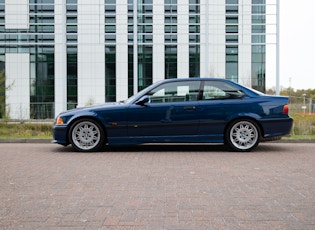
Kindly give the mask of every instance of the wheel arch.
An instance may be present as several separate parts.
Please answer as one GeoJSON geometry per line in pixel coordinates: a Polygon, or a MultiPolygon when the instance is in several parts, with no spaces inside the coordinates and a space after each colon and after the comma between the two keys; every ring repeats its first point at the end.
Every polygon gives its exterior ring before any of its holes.
{"type": "Polygon", "coordinates": [[[264,135],[264,130],[262,126],[258,120],[258,119],[252,116],[246,115],[242,115],[244,116],[235,117],[227,122],[224,128],[224,139],[226,138],[226,134],[228,129],[231,125],[237,121],[244,120],[248,120],[254,122],[258,128],[259,135],[259,139],[261,139],[264,135]]]}
{"type": "Polygon", "coordinates": [[[71,128],[76,121],[87,119],[92,120],[98,123],[101,127],[104,132],[105,138],[105,143],[108,143],[108,139],[107,130],[102,121],[101,120],[94,116],[88,115],[82,115],[84,116],[79,116],[74,118],[68,123],[67,130],[67,143],[70,143],[69,137],[69,133],[71,128]]]}
{"type": "Polygon", "coordinates": [[[247,152],[251,151],[257,147],[262,138],[262,128],[259,122],[255,119],[251,117],[247,116],[240,116],[228,122],[224,130],[224,142],[225,146],[227,146],[229,150],[239,152],[247,152]],[[256,132],[250,127],[254,125],[256,132]],[[247,124],[244,127],[243,124],[247,124]],[[242,125],[242,127],[239,126],[242,125]]]}

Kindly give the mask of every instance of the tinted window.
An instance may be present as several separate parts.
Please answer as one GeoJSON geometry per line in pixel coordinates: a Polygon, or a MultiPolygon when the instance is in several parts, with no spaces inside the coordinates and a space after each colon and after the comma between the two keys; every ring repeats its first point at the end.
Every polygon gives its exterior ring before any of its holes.
{"type": "Polygon", "coordinates": [[[245,95],[244,94],[242,91],[235,87],[227,83],[218,81],[206,81],[204,86],[203,95],[203,100],[207,100],[224,99],[232,99],[241,98],[245,95]]]}
{"type": "Polygon", "coordinates": [[[171,102],[192,101],[196,101],[198,100],[198,96],[200,84],[200,81],[184,81],[182,82],[172,82],[161,85],[149,92],[148,94],[150,97],[150,102],[152,103],[171,102]]]}

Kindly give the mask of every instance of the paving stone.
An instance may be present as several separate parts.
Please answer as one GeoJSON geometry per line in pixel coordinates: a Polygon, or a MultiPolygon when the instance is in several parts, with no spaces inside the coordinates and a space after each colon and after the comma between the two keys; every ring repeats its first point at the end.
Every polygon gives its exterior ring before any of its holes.
{"type": "Polygon", "coordinates": [[[88,153],[73,152],[72,148],[45,143],[1,143],[0,151],[0,229],[145,229],[310,229],[315,229],[315,143],[263,143],[252,153],[237,153],[227,152],[221,145],[147,145],[132,147],[121,147],[109,148],[106,152],[88,153]]]}

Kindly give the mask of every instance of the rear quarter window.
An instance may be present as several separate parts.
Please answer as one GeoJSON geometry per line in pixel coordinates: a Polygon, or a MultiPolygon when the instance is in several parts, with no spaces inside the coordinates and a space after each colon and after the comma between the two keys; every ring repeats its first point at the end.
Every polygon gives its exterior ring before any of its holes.
{"type": "Polygon", "coordinates": [[[202,99],[205,100],[213,100],[232,99],[238,99],[243,98],[245,94],[239,89],[227,83],[218,81],[206,81],[204,85],[203,91],[203,95],[202,99]]]}

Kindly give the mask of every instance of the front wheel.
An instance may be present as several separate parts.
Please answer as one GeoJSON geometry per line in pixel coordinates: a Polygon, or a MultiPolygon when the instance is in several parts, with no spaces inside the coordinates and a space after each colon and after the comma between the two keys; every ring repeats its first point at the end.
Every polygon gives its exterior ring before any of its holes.
{"type": "Polygon", "coordinates": [[[77,150],[83,152],[89,152],[96,151],[100,150],[103,146],[104,145],[105,135],[103,129],[98,122],[95,121],[91,119],[80,119],[73,124],[70,129],[69,135],[69,139],[72,146],[77,150]]]}
{"type": "Polygon", "coordinates": [[[260,132],[258,127],[256,123],[254,121],[248,120],[244,119],[246,120],[238,120],[230,124],[227,129],[225,135],[225,143],[231,150],[235,151],[244,152],[253,150],[259,143],[260,136],[260,132]]]}

